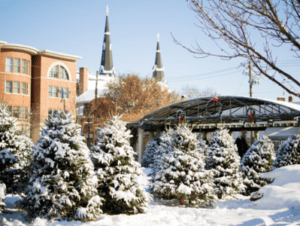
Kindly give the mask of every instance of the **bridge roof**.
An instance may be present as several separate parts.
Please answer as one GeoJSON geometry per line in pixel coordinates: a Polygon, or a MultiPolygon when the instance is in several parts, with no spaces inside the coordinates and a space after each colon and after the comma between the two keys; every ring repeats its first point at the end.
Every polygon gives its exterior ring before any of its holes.
{"type": "Polygon", "coordinates": [[[300,117],[300,105],[287,102],[264,99],[239,96],[220,96],[216,98],[208,97],[204,97],[178,102],[159,109],[141,118],[140,122],[157,122],[162,123],[171,122],[169,123],[179,122],[179,118],[181,115],[186,122],[195,122],[199,124],[216,123],[222,122],[223,123],[228,123],[244,121],[245,122],[269,122],[270,120],[279,121],[288,121],[293,120],[297,117],[300,117]]]}

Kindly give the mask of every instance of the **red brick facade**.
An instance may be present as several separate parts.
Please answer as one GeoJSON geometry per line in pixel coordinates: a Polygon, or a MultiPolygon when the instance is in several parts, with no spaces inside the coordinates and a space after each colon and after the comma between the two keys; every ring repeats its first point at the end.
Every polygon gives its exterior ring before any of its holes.
{"type": "Polygon", "coordinates": [[[31,124],[30,135],[34,142],[39,138],[40,131],[40,127],[44,125],[45,120],[52,111],[59,110],[64,110],[76,116],[76,109],[75,105],[76,99],[76,61],[81,58],[74,56],[48,51],[40,51],[34,48],[25,46],[8,44],[4,42],[0,42],[0,102],[6,102],[8,106],[12,106],[12,115],[18,118],[18,120],[24,124],[31,124]],[[18,106],[20,114],[17,114],[18,106]]]}

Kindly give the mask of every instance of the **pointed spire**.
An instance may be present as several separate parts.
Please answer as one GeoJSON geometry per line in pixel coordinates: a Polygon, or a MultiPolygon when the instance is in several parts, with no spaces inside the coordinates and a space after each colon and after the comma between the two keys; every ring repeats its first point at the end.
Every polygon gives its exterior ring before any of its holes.
{"type": "Polygon", "coordinates": [[[158,32],[157,37],[157,46],[156,51],[155,64],[153,68],[153,78],[155,78],[160,82],[164,82],[164,68],[162,64],[161,55],[159,39],[160,36],[158,32]]]}
{"type": "Polygon", "coordinates": [[[104,34],[104,38],[102,52],[101,63],[100,68],[99,72],[100,71],[99,75],[101,76],[105,75],[114,76],[115,72],[114,71],[112,56],[111,46],[110,35],[109,25],[108,16],[109,10],[107,5],[106,10],[106,21],[104,34]]]}

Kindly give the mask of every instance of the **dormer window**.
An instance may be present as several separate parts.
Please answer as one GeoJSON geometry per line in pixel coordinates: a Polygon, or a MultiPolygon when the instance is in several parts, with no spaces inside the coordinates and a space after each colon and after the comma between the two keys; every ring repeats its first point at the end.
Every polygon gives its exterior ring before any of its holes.
{"type": "Polygon", "coordinates": [[[54,78],[60,79],[69,80],[69,76],[67,71],[63,66],[59,65],[56,65],[51,68],[49,77],[54,78]]]}

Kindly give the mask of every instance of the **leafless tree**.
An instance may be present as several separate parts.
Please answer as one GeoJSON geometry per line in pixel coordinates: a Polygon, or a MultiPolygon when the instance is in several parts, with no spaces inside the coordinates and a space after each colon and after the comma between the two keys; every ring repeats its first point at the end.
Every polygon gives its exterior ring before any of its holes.
{"type": "Polygon", "coordinates": [[[300,22],[300,0],[201,0],[188,0],[189,7],[196,15],[199,22],[196,26],[200,28],[207,36],[211,38],[221,50],[213,53],[209,49],[205,49],[198,43],[190,48],[183,45],[173,37],[175,42],[191,52],[197,57],[201,57],[214,56],[229,60],[235,58],[242,57],[252,62],[254,68],[253,72],[264,76],[271,80],[289,93],[300,98],[300,83],[295,76],[283,69],[278,62],[278,54],[275,53],[274,48],[281,48],[281,51],[289,51],[292,56],[299,58],[300,44],[299,40],[300,22]],[[290,83],[282,83],[283,79],[290,83]]]}
{"type": "Polygon", "coordinates": [[[186,96],[188,100],[189,99],[192,99],[202,97],[208,96],[212,96],[215,95],[215,92],[213,88],[207,88],[203,90],[200,90],[194,87],[192,87],[187,85],[182,88],[182,94],[186,96]]]}

